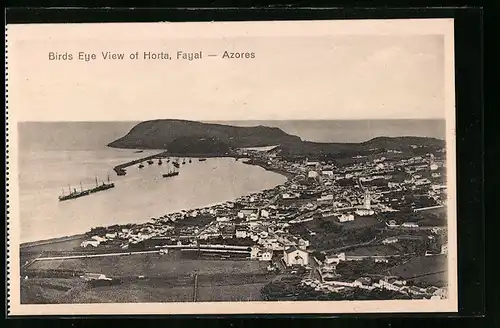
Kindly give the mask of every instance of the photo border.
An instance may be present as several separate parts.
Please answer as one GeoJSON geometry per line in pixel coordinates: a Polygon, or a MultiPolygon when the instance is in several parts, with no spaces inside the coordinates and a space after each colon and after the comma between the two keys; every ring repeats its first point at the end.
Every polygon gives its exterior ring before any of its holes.
{"type": "MultiPolygon", "coordinates": [[[[459,201],[458,208],[458,215],[457,219],[460,220],[460,225],[458,228],[458,238],[459,244],[457,245],[459,252],[459,268],[465,268],[463,270],[459,269],[459,294],[463,294],[464,274],[470,277],[476,274],[474,281],[479,282],[480,283],[465,285],[466,289],[468,285],[467,293],[475,293],[475,299],[477,308],[484,308],[484,301],[476,302],[484,299],[484,290],[480,287],[484,288],[482,281],[484,281],[484,240],[482,247],[479,247],[479,253],[477,248],[471,247],[470,238],[476,238],[475,241],[482,241],[484,220],[482,206],[482,176],[481,171],[482,167],[463,165],[464,161],[464,153],[470,154],[473,153],[480,156],[477,157],[482,162],[483,157],[482,152],[483,141],[481,137],[474,140],[474,144],[468,143],[464,143],[464,138],[460,139],[460,135],[468,132],[469,136],[472,129],[482,129],[482,108],[481,83],[474,84],[478,87],[471,89],[471,77],[475,82],[480,77],[470,69],[470,63],[471,49],[476,50],[471,56],[475,55],[481,69],[476,72],[482,73],[482,69],[480,57],[481,49],[481,38],[479,38],[479,46],[477,41],[475,42],[469,37],[464,48],[460,46],[461,41],[457,37],[455,40],[455,61],[456,83],[455,88],[457,103],[457,155],[457,172],[459,176],[464,173],[470,176],[476,176],[470,180],[457,179],[457,183],[460,185],[468,185],[473,188],[467,188],[467,190],[462,190],[462,187],[457,188],[458,196],[457,201],[460,199],[467,200],[463,202],[459,201]],[[464,237],[468,237],[467,248],[461,247],[461,241],[464,237]],[[464,258],[461,254],[463,249],[470,256],[474,256],[471,258],[464,258]],[[463,89],[459,92],[459,86],[463,87],[465,83],[467,80],[467,89],[463,89]],[[460,109],[469,107],[471,109],[465,114],[462,112],[466,111],[460,109]],[[461,51],[468,50],[467,54],[463,55],[458,51],[456,51],[461,49],[461,51]],[[474,270],[468,272],[466,268],[471,268],[470,264],[473,264],[474,270]],[[460,78],[464,76],[464,71],[465,69],[465,76],[469,75],[467,79],[460,78]],[[478,223],[477,216],[480,216],[482,220],[478,223]],[[468,90],[469,98],[465,94],[465,90],[468,90]],[[481,147],[478,147],[477,143],[478,139],[481,147]],[[474,236],[475,232],[481,238],[474,236]],[[466,61],[468,66],[464,66],[466,61]],[[474,111],[474,107],[479,108],[474,111]],[[468,213],[467,218],[464,213],[468,213]],[[480,181],[476,179],[480,177],[480,181]],[[473,217],[469,217],[469,215],[473,215],[473,217]],[[474,259],[471,261],[467,260],[474,259]]],[[[452,16],[455,18],[455,35],[458,36],[460,30],[458,27],[462,24],[456,16],[460,17],[460,13],[471,12],[470,10],[461,10],[453,9],[452,11],[448,10],[448,15],[444,15],[447,17],[452,16]]],[[[18,23],[22,21],[22,15],[18,9],[15,12],[14,18],[10,20],[11,25],[13,21],[18,23]]],[[[40,15],[40,9],[35,9],[39,13],[35,15],[39,21],[49,17],[57,11],[49,10],[50,14],[44,17],[44,14],[40,15]]],[[[426,14],[417,13],[417,16],[431,16],[435,17],[436,14],[441,17],[436,11],[427,9],[426,14]]],[[[464,304],[461,297],[459,295],[459,313],[464,312],[464,304]]],[[[358,19],[363,16],[363,10],[355,10],[350,13],[356,12],[356,14],[354,18],[358,19]]],[[[334,16],[340,14],[346,18],[346,11],[336,13],[330,10],[329,14],[334,16]]],[[[319,14],[316,11],[316,15],[311,15],[317,17],[319,16],[325,19],[325,11],[321,10],[319,14]]],[[[303,11],[299,11],[304,20],[304,13],[313,13],[312,9],[307,9],[303,11]]],[[[368,18],[373,17],[373,13],[378,10],[371,9],[373,10],[368,10],[368,16],[363,18],[368,18]]],[[[479,314],[482,311],[472,310],[469,315],[479,314]]],[[[246,10],[246,13],[258,14],[259,10],[254,11],[250,10],[246,10]]],[[[270,15],[263,15],[267,17],[263,19],[259,18],[255,18],[254,20],[268,20],[270,15]]],[[[395,10],[396,16],[401,15],[401,10],[395,10]]],[[[383,14],[386,19],[388,11],[384,9],[383,14]]],[[[74,22],[74,19],[67,18],[66,22],[74,22]]],[[[284,20],[293,20],[293,17],[288,17],[284,20]]],[[[132,12],[136,13],[139,11],[129,11],[128,16],[132,12]]],[[[66,15],[60,16],[60,11],[59,11],[59,20],[66,15]]],[[[106,15],[110,15],[110,10],[106,11],[106,15]]],[[[476,13],[469,15],[472,17],[478,13],[476,9],[476,13]]],[[[7,23],[9,20],[9,9],[7,17],[7,23]]],[[[315,19],[308,16],[307,20],[315,19]]],[[[126,11],[120,10],[117,11],[123,13],[126,11]]],[[[99,19],[97,16],[91,19],[99,19]]],[[[462,40],[467,37],[461,36],[462,40]]],[[[89,15],[88,12],[82,16],[89,15]]],[[[273,11],[274,16],[277,11],[273,11]]],[[[74,12],[68,16],[76,14],[74,12]]],[[[320,315],[322,314],[316,313],[314,315],[320,315]]],[[[339,18],[338,16],[336,17],[329,17],[332,18],[339,18]]],[[[476,68],[478,67],[473,65],[471,66],[476,68]]],[[[34,14],[32,10],[30,14],[34,14]]],[[[219,14],[215,13],[215,17],[219,14]]],[[[416,17],[408,17],[412,19],[416,17]]],[[[443,14],[442,9],[440,14],[443,14]]],[[[85,12],[80,11],[80,14],[85,12]]],[[[289,11],[286,12],[288,16],[289,11]]],[[[68,12],[65,9],[64,12],[68,12]]],[[[211,17],[209,15],[205,17],[211,17]]],[[[182,19],[184,22],[186,19],[182,19]]],[[[148,11],[143,11],[144,13],[148,11]]],[[[466,14],[462,16],[467,16],[466,14]]],[[[477,22],[477,17],[475,17],[477,22]]],[[[218,20],[223,20],[219,18],[218,20]]]]}

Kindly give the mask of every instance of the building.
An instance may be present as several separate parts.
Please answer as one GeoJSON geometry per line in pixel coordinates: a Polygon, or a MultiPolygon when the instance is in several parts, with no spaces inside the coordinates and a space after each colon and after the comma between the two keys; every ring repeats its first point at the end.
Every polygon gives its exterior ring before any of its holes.
{"type": "Polygon", "coordinates": [[[370,216],[374,214],[374,211],[370,209],[359,209],[355,211],[356,214],[360,216],[370,216]]]}
{"type": "Polygon", "coordinates": [[[350,214],[340,214],[342,215],[338,216],[339,222],[344,223],[342,222],[347,222],[355,220],[354,219],[354,215],[350,214]]]}
{"type": "Polygon", "coordinates": [[[369,210],[371,209],[371,198],[369,193],[367,192],[366,191],[364,198],[364,209],[369,210]]]}
{"type": "Polygon", "coordinates": [[[309,253],[306,251],[295,247],[291,247],[289,248],[284,250],[283,260],[287,266],[298,265],[304,266],[308,265],[309,261],[309,253]]]}
{"type": "Polygon", "coordinates": [[[237,229],[235,233],[236,238],[247,238],[248,235],[247,230],[239,229],[237,229]]]}
{"type": "Polygon", "coordinates": [[[103,274],[95,273],[84,273],[84,275],[80,277],[86,281],[97,280],[112,280],[112,279],[107,277],[103,274]]]}
{"type": "Polygon", "coordinates": [[[334,173],[332,172],[334,171],[328,170],[326,171],[322,171],[322,175],[327,177],[329,178],[333,178],[334,173]]]}
{"type": "Polygon", "coordinates": [[[271,261],[272,257],[272,251],[267,250],[259,253],[259,260],[262,261],[271,261]]]}
{"type": "Polygon", "coordinates": [[[399,226],[395,220],[391,220],[387,223],[386,221],[386,225],[390,228],[395,228],[399,226]]]}
{"type": "Polygon", "coordinates": [[[441,254],[448,254],[448,246],[447,244],[443,244],[441,247],[441,254]]]}
{"type": "Polygon", "coordinates": [[[392,244],[398,242],[398,238],[394,237],[390,237],[385,239],[381,242],[385,245],[392,244]]]}
{"type": "Polygon", "coordinates": [[[407,228],[418,228],[419,226],[418,224],[411,222],[406,222],[402,224],[402,227],[407,228]]]}
{"type": "Polygon", "coordinates": [[[317,177],[319,176],[318,172],[314,171],[309,171],[308,174],[308,178],[313,179],[319,178],[317,177]]]}

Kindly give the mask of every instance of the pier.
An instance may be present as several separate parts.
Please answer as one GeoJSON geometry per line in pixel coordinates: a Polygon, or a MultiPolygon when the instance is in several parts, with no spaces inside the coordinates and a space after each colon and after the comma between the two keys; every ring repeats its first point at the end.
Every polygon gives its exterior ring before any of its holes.
{"type": "Polygon", "coordinates": [[[138,159],[123,163],[114,167],[114,171],[116,172],[118,176],[121,176],[126,175],[126,170],[125,170],[127,167],[135,165],[148,160],[161,158],[166,157],[166,152],[162,152],[160,153],[144,157],[138,159]]]}

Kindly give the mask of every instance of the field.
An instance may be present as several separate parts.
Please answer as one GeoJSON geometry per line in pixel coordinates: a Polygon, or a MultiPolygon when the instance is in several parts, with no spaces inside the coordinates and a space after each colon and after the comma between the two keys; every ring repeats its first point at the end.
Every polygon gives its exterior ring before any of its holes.
{"type": "Polygon", "coordinates": [[[227,275],[245,273],[261,273],[266,271],[267,264],[262,262],[242,260],[238,261],[222,260],[198,260],[180,259],[172,258],[171,255],[147,254],[137,254],[139,255],[116,256],[92,258],[46,261],[38,261],[30,266],[30,270],[72,270],[106,274],[107,276],[118,277],[137,276],[141,275],[148,276],[171,275],[193,275],[195,274],[206,275],[222,273],[227,275]]]}
{"type": "Polygon", "coordinates": [[[401,277],[407,280],[412,280],[416,283],[427,283],[431,284],[435,283],[440,285],[446,284],[447,276],[447,257],[444,255],[438,255],[436,256],[423,256],[415,258],[404,264],[394,267],[389,270],[390,274],[401,277]]]}
{"type": "Polygon", "coordinates": [[[20,253],[40,253],[43,251],[70,251],[76,249],[80,249],[80,245],[83,241],[87,239],[84,235],[75,235],[75,236],[56,238],[44,241],[26,243],[21,245],[20,253]]]}
{"type": "Polygon", "coordinates": [[[347,251],[346,250],[346,255],[359,256],[372,256],[376,255],[385,256],[397,255],[398,251],[394,248],[389,245],[377,245],[379,246],[363,247],[357,248],[353,250],[347,251]]]}
{"type": "Polygon", "coordinates": [[[220,286],[200,287],[198,290],[198,295],[197,300],[201,302],[218,301],[262,301],[260,290],[267,284],[265,283],[256,283],[254,284],[246,284],[231,286],[220,286]]]}
{"type": "Polygon", "coordinates": [[[343,230],[359,229],[371,227],[375,225],[380,222],[375,218],[373,217],[362,217],[356,216],[355,220],[353,221],[341,223],[343,230]]]}
{"type": "Polygon", "coordinates": [[[193,299],[195,276],[197,276],[198,296],[197,301],[240,301],[260,299],[260,289],[274,277],[266,272],[268,263],[259,261],[241,260],[191,260],[181,259],[176,256],[175,251],[167,255],[147,254],[114,257],[48,261],[36,261],[29,269],[34,272],[47,272],[47,270],[72,270],[104,274],[110,277],[120,278],[121,284],[109,286],[94,287],[79,278],[41,278],[30,275],[30,278],[21,280],[21,294],[22,302],[31,304],[42,303],[74,303],[139,302],[191,302],[193,299]]]}

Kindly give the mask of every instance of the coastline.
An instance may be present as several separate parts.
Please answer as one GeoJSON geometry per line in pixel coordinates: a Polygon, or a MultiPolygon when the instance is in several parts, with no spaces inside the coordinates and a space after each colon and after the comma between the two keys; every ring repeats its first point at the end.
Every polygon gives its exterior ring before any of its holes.
{"type": "MultiPolygon", "coordinates": [[[[52,246],[57,244],[61,244],[81,239],[83,241],[91,230],[85,231],[87,232],[58,237],[27,242],[20,243],[19,247],[21,252],[26,252],[33,248],[47,246],[52,246]]],[[[290,181],[293,177],[292,173],[285,170],[277,169],[263,163],[254,162],[250,159],[246,161],[242,161],[242,164],[258,166],[264,169],[264,170],[278,174],[286,178],[286,182],[290,181]]],[[[247,158],[247,156],[221,155],[216,155],[214,154],[195,157],[190,154],[189,156],[183,156],[187,158],[223,158],[231,157],[236,159],[239,158],[247,158]]],[[[162,154],[166,154],[166,152],[162,152],[158,154],[147,156],[147,158],[159,158],[162,154]]],[[[216,204],[207,204],[204,208],[215,206],[216,204]]],[[[143,224],[145,223],[135,223],[132,222],[128,224],[143,224]]],[[[167,155],[173,157],[179,157],[171,154],[167,155]]],[[[262,189],[259,193],[263,193],[262,189]]],[[[193,209],[185,209],[188,210],[195,210],[193,209]]],[[[281,186],[280,184],[275,187],[281,186]]]]}

